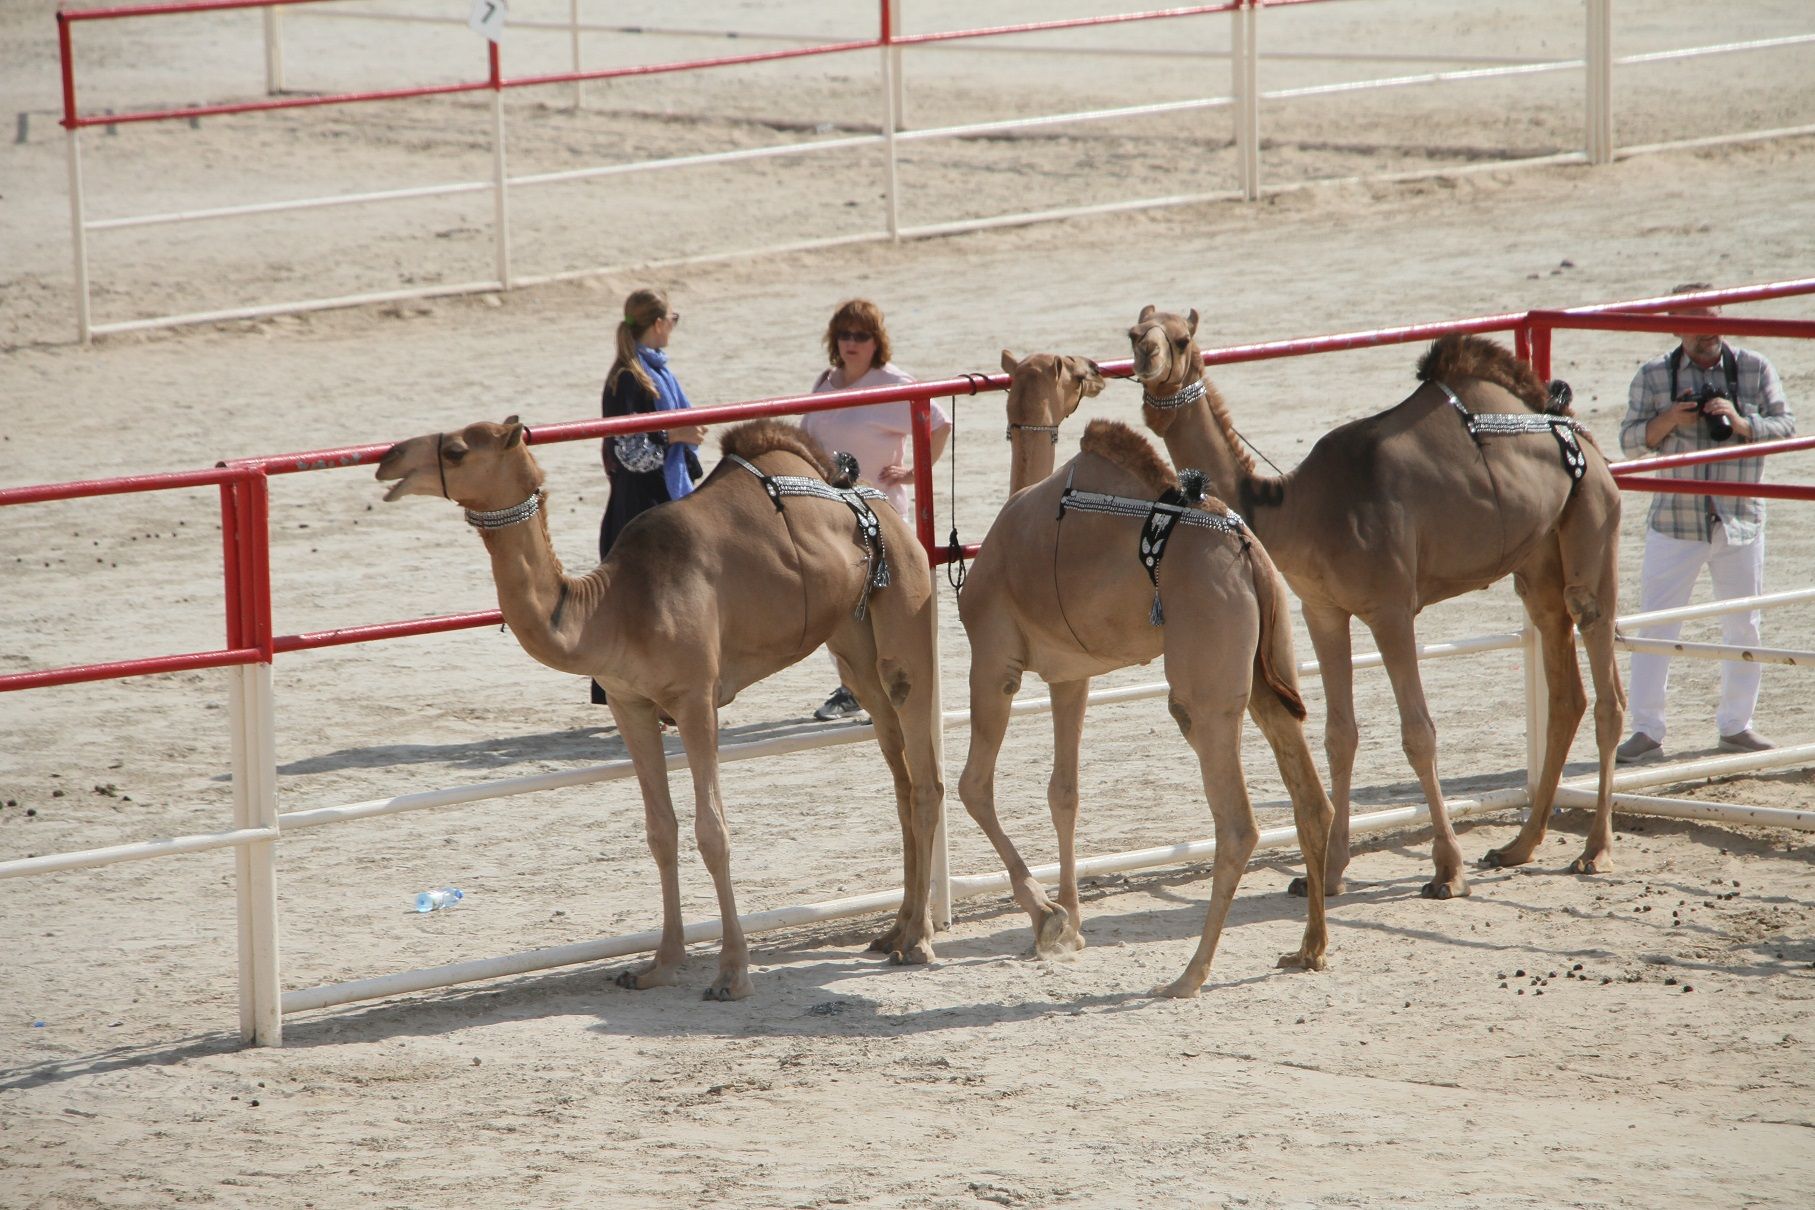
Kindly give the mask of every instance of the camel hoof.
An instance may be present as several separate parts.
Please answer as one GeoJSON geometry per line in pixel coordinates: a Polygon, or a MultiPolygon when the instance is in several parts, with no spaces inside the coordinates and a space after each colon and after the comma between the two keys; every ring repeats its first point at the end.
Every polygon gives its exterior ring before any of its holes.
{"type": "Polygon", "coordinates": [[[1526,864],[1530,861],[1532,856],[1529,851],[1522,854],[1515,851],[1511,844],[1500,849],[1489,850],[1481,858],[1479,864],[1481,868],[1510,868],[1526,864]]]}
{"type": "Polygon", "coordinates": [[[899,940],[900,932],[897,928],[892,930],[871,940],[867,946],[868,952],[879,952],[894,955],[899,949],[899,940]]]}
{"type": "Polygon", "coordinates": [[[1315,955],[1305,951],[1297,951],[1281,955],[1276,964],[1279,969],[1301,969],[1307,971],[1322,971],[1327,969],[1327,962],[1324,956],[1320,954],[1315,955]]]}
{"type": "Polygon", "coordinates": [[[1074,946],[1067,941],[1068,936],[1078,938],[1066,909],[1056,905],[1049,905],[1037,926],[1034,949],[1036,956],[1048,958],[1064,956],[1083,946],[1080,937],[1074,946]]]}
{"type": "Polygon", "coordinates": [[[717,981],[702,993],[702,1001],[725,1002],[740,1000],[750,995],[754,988],[746,976],[734,979],[717,981]]]}
{"type": "Polygon", "coordinates": [[[1182,976],[1171,983],[1154,987],[1151,994],[1156,997],[1179,999],[1189,999],[1198,997],[1201,984],[1191,982],[1186,976],[1182,976]]]}
{"type": "Polygon", "coordinates": [[[1611,873],[1614,866],[1608,853],[1593,854],[1585,854],[1575,860],[1569,868],[1569,873],[1585,875],[1611,873]]]}
{"type": "Polygon", "coordinates": [[[1469,896],[1469,887],[1459,877],[1453,881],[1434,881],[1423,886],[1420,891],[1421,897],[1441,901],[1469,896]]]}
{"type": "Polygon", "coordinates": [[[647,990],[653,987],[671,985],[676,981],[672,973],[662,971],[659,967],[653,965],[642,968],[627,968],[621,971],[615,976],[614,981],[618,987],[630,990],[647,990]]]}
{"type": "MultiPolygon", "coordinates": [[[[1302,876],[1292,878],[1288,886],[1288,894],[1293,897],[1306,898],[1309,893],[1308,880],[1302,876]]],[[[1346,881],[1342,879],[1326,880],[1323,893],[1326,899],[1341,895],[1346,891],[1346,881]]]]}
{"type": "Polygon", "coordinates": [[[931,963],[934,957],[932,947],[924,941],[889,952],[888,961],[890,965],[925,965],[931,963]]]}

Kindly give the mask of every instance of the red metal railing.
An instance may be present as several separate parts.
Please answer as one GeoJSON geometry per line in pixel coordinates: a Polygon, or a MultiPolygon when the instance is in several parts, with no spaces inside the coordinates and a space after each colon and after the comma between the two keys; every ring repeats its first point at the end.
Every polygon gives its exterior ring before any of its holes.
{"type": "Polygon", "coordinates": [[[84,116],[78,113],[71,26],[83,22],[255,8],[262,9],[325,3],[331,0],[184,0],[180,2],[57,11],[64,109],[61,125],[68,129],[391,100],[625,78],[746,65],[825,55],[977,38],[1213,14],[1255,5],[1259,0],[1227,0],[1223,3],[909,35],[892,34],[892,0],[878,0],[879,27],[877,36],[768,51],[658,63],[507,78],[502,74],[497,44],[488,42],[488,69],[485,79],[430,85],[84,116]]]}
{"type": "MultiPolygon", "coordinates": [[[[0,506],[212,485],[221,487],[227,638],[223,649],[0,675],[0,692],[153,673],[269,662],[274,654],[494,625],[502,619],[497,610],[362,625],[284,635],[273,634],[270,573],[268,480],[270,476],[376,463],[390,446],[387,442],[236,460],[212,469],[0,489],[0,506]]],[[[1685,332],[1705,330],[1737,335],[1815,337],[1815,322],[1655,315],[1671,307],[1714,305],[1815,294],[1815,277],[1773,284],[1556,311],[1533,311],[1213,349],[1202,354],[1206,366],[1414,342],[1456,332],[1512,331],[1547,377],[1550,336],[1556,328],[1685,332]]],[[[970,373],[916,384],[768,399],[694,409],[698,422],[708,425],[886,402],[908,402],[913,408],[916,534],[932,565],[953,559],[934,538],[930,400],[1007,389],[1008,374],[970,373]]],[[[1716,484],[1641,474],[1704,462],[1815,448],[1815,437],[1803,437],[1702,453],[1616,464],[1613,470],[1624,488],[1815,500],[1813,487],[1765,484],[1716,484]]],[[[664,418],[646,415],[554,423],[529,430],[531,444],[598,438],[664,427],[664,418]]],[[[1127,377],[1133,372],[1130,359],[1098,363],[1107,377],[1127,377]]],[[[216,7],[254,7],[258,0],[217,0],[216,7]]]]}

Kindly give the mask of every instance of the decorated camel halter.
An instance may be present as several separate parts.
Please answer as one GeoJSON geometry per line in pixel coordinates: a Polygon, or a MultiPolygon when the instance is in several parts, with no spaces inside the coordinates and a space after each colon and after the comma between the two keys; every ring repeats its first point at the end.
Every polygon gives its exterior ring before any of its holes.
{"type": "Polygon", "coordinates": [[[1155,588],[1149,623],[1161,627],[1165,622],[1157,575],[1169,539],[1179,523],[1240,536],[1247,549],[1246,527],[1243,518],[1233,510],[1219,516],[1196,506],[1204,497],[1206,482],[1203,472],[1187,468],[1179,473],[1179,488],[1169,489],[1156,501],[1078,490],[1071,486],[1070,477],[1060,500],[1060,520],[1067,510],[1072,510],[1143,519],[1139,543],[1139,558],[1155,588]]]}
{"type": "MultiPolygon", "coordinates": [[[[487,511],[467,508],[463,510],[466,522],[471,526],[482,531],[498,530],[521,523],[537,515],[541,510],[544,492],[538,487],[526,500],[504,509],[487,511]]],[[[437,466],[440,477],[442,496],[451,500],[447,487],[444,455],[445,433],[438,433],[436,445],[437,466]]]]}
{"type": "Polygon", "coordinates": [[[737,454],[726,454],[725,459],[744,469],[756,477],[778,512],[784,512],[783,496],[804,496],[840,502],[850,509],[856,519],[859,539],[869,555],[870,572],[854,612],[855,619],[862,620],[867,616],[867,602],[872,591],[887,587],[891,580],[880,524],[868,502],[872,500],[886,500],[885,494],[870,487],[837,488],[819,478],[803,476],[771,476],[737,454]]]}
{"type": "MultiPolygon", "coordinates": [[[[1433,380],[1433,385],[1443,392],[1451,406],[1461,415],[1471,437],[1478,442],[1483,435],[1498,436],[1548,432],[1554,436],[1559,446],[1564,468],[1576,482],[1583,478],[1587,468],[1587,460],[1580,447],[1576,433],[1586,430],[1575,418],[1551,413],[1471,413],[1452,390],[1444,383],[1433,380]]],[[[1558,386],[1563,393],[1568,391],[1567,384],[1553,384],[1553,399],[1558,396],[1558,386]]],[[[1566,394],[1560,401],[1567,402],[1566,394]]]]}
{"type": "Polygon", "coordinates": [[[465,509],[464,513],[467,523],[477,529],[484,531],[498,530],[529,520],[540,512],[544,493],[538,488],[528,499],[514,506],[500,510],[488,511],[465,509]]]}
{"type": "Polygon", "coordinates": [[[1044,433],[1048,435],[1052,445],[1057,446],[1059,439],[1059,425],[1034,425],[1011,422],[1007,424],[1006,439],[1012,442],[1017,431],[1021,432],[1044,433]]]}
{"type": "Polygon", "coordinates": [[[1175,394],[1161,398],[1156,398],[1143,387],[1142,396],[1144,404],[1159,410],[1175,410],[1193,405],[1205,398],[1206,388],[1201,377],[1183,387],[1175,394]]]}

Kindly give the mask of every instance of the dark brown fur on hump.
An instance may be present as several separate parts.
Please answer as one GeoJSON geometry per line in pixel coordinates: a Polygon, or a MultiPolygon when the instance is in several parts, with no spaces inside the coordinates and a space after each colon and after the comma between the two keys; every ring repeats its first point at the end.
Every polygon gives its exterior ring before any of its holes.
{"type": "Polygon", "coordinates": [[[750,461],[764,453],[779,450],[793,453],[807,462],[821,478],[829,478],[833,472],[831,459],[820,444],[795,424],[773,419],[759,419],[740,424],[726,431],[719,440],[720,448],[724,453],[737,455],[750,461]]]}
{"type": "Polygon", "coordinates": [[[1103,458],[1138,478],[1155,498],[1167,490],[1177,488],[1177,479],[1171,468],[1144,437],[1132,428],[1120,422],[1100,418],[1091,420],[1080,443],[1081,451],[1103,458]]]}
{"type": "Polygon", "coordinates": [[[1418,363],[1416,376],[1421,381],[1437,381],[1451,385],[1461,378],[1473,378],[1498,385],[1519,399],[1533,412],[1546,413],[1550,405],[1547,389],[1530,365],[1496,342],[1476,335],[1448,334],[1435,341],[1418,363]]]}

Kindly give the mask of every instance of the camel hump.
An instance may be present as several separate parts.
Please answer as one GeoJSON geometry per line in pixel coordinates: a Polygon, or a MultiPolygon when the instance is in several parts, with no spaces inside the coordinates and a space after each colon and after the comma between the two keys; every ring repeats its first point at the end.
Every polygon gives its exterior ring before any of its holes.
{"type": "Polygon", "coordinates": [[[1089,423],[1079,445],[1082,451],[1103,458],[1140,480],[1154,497],[1179,488],[1177,478],[1170,467],[1146,438],[1126,424],[1117,421],[1098,418],[1089,423]]]}
{"type": "Polygon", "coordinates": [[[740,424],[726,431],[720,438],[721,451],[752,461],[762,454],[779,450],[795,454],[809,464],[820,477],[830,480],[836,475],[832,459],[818,442],[797,425],[774,419],[759,419],[740,424]]]}
{"type": "Polygon", "coordinates": [[[1498,385],[1516,397],[1532,411],[1540,413],[1555,410],[1568,415],[1567,403],[1557,410],[1548,386],[1529,365],[1499,343],[1481,336],[1452,333],[1437,339],[1419,361],[1415,375],[1421,381],[1435,381],[1452,384],[1459,379],[1472,378],[1498,385]]]}

